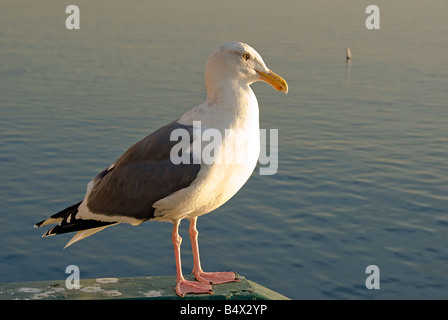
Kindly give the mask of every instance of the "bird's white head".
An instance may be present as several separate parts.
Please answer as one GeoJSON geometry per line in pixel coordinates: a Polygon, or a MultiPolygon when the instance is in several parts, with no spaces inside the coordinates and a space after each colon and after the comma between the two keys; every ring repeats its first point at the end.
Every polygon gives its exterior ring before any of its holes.
{"type": "Polygon", "coordinates": [[[237,42],[228,42],[219,47],[210,57],[207,62],[205,76],[206,85],[208,91],[215,90],[221,86],[226,82],[231,81],[236,82],[241,85],[249,85],[254,82],[259,81],[264,81],[268,83],[277,90],[286,93],[288,92],[288,86],[285,80],[280,76],[268,69],[261,56],[251,47],[245,43],[237,42]]]}

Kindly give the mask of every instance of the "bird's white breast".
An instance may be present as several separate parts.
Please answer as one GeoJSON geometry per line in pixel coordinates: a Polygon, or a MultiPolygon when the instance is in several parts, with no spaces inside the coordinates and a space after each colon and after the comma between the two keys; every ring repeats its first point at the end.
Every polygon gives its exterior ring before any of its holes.
{"type": "MultiPolygon", "coordinates": [[[[214,155],[214,161],[208,164],[203,161],[196,180],[188,187],[154,203],[156,219],[170,221],[203,215],[219,207],[232,197],[244,184],[248,180],[256,166],[260,152],[259,117],[258,103],[250,87],[248,95],[238,101],[228,101],[228,105],[222,104],[218,106],[205,103],[194,108],[181,117],[177,122],[187,125],[192,125],[193,121],[200,121],[202,134],[194,136],[194,139],[203,139],[204,132],[211,128],[221,134],[222,142],[214,155]]],[[[201,155],[196,151],[194,157],[202,157],[207,155],[207,146],[210,141],[201,141],[201,155]]]]}

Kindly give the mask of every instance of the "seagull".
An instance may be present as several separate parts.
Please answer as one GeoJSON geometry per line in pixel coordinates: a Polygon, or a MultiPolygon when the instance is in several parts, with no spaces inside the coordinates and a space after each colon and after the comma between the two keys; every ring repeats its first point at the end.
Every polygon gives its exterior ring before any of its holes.
{"type": "MultiPolygon", "coordinates": [[[[249,45],[239,42],[229,42],[222,45],[210,55],[205,67],[206,101],[188,111],[179,118],[155,131],[130,147],[126,152],[107,168],[94,177],[89,183],[83,200],[35,224],[35,228],[58,223],[41,237],[77,231],[76,235],[67,243],[66,247],[108,227],[122,223],[138,225],[148,220],[165,221],[173,223],[172,240],[174,248],[177,275],[175,290],[178,296],[183,297],[187,294],[212,293],[212,285],[237,281],[235,272],[204,272],[201,267],[198,243],[197,218],[221,206],[237,193],[250,177],[256,166],[260,152],[259,109],[256,97],[250,86],[255,81],[264,81],[280,92],[288,93],[288,85],[282,77],[268,69],[261,56],[249,45]],[[179,225],[183,219],[189,220],[189,234],[192,246],[195,281],[187,281],[183,276],[181,262],[181,238],[179,234],[179,225]],[[206,131],[221,135],[220,139],[214,138],[212,162],[203,158],[208,145],[204,145],[206,131]],[[235,153],[244,160],[236,161],[235,153]]],[[[208,134],[208,141],[212,140],[208,134]]]]}

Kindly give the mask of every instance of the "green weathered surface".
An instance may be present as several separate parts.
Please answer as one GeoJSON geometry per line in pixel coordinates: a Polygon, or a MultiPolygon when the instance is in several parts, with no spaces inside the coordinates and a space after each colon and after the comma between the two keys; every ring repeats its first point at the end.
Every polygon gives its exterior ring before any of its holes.
{"type": "MultiPolygon", "coordinates": [[[[65,280],[53,281],[0,283],[0,300],[26,299],[35,300],[99,300],[122,299],[175,300],[181,299],[186,300],[290,300],[287,297],[246,279],[242,276],[238,275],[239,281],[225,284],[215,285],[213,287],[214,294],[203,294],[187,295],[183,298],[178,297],[175,292],[174,288],[176,281],[176,276],[133,277],[127,278],[115,278],[81,279],[79,289],[66,289],[65,280]]],[[[187,280],[193,280],[193,276],[187,276],[187,280]]]]}

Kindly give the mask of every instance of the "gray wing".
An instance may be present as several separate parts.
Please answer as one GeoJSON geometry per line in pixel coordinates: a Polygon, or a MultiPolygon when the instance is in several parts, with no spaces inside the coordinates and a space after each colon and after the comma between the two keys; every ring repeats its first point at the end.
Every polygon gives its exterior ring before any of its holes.
{"type": "Polygon", "coordinates": [[[181,128],[189,132],[191,146],[193,138],[192,126],[182,125],[176,122],[172,122],[156,131],[132,146],[119,158],[111,168],[103,171],[93,181],[93,187],[87,199],[87,207],[91,212],[110,216],[125,216],[143,220],[154,218],[154,211],[153,204],[179,190],[189,186],[195,179],[200,169],[200,164],[193,164],[191,156],[189,164],[173,164],[170,158],[171,149],[179,141],[170,141],[171,132],[176,129],[181,128]]]}

